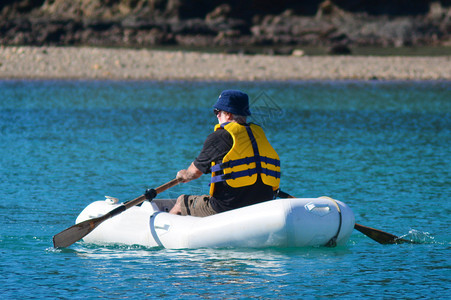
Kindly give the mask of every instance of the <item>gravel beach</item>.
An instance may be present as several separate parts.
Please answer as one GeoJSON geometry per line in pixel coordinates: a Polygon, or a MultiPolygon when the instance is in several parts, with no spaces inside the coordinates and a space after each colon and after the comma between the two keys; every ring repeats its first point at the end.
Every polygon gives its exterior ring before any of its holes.
{"type": "Polygon", "coordinates": [[[272,80],[343,80],[451,80],[451,56],[418,57],[384,56],[281,56],[224,54],[178,51],[166,51],[142,49],[120,49],[79,47],[9,47],[1,46],[0,51],[0,79],[103,79],[126,80],[229,80],[233,81],[272,80]]]}

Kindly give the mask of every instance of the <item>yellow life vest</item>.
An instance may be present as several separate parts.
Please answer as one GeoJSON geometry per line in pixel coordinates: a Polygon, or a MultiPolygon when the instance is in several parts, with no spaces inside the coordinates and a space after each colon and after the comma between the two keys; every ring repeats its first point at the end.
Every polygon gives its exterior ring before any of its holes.
{"type": "Polygon", "coordinates": [[[234,122],[219,124],[215,126],[215,131],[222,128],[228,131],[231,135],[233,139],[233,145],[230,151],[224,156],[222,163],[215,165],[214,161],[211,168],[212,174],[210,192],[213,197],[215,183],[225,181],[230,186],[234,188],[242,187],[252,185],[257,181],[257,176],[261,177],[263,183],[273,187],[273,190],[278,190],[280,182],[280,158],[267,139],[262,128],[252,123],[244,125],[234,122]],[[220,170],[223,174],[216,175],[220,170]]]}

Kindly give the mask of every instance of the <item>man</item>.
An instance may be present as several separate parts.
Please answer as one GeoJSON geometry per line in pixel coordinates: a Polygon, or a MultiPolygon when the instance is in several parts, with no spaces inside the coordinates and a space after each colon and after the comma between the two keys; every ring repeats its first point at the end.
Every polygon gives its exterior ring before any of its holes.
{"type": "Polygon", "coordinates": [[[246,123],[246,117],[250,115],[248,94],[235,90],[227,90],[222,92],[213,108],[219,122],[215,127],[215,131],[206,138],[201,152],[188,168],[178,172],[176,178],[183,182],[188,182],[198,178],[203,174],[212,173],[210,189],[210,195],[181,195],[170,213],[174,214],[198,216],[202,217],[274,199],[274,192],[279,188],[280,178],[280,162],[279,157],[266,138],[262,128],[258,125],[246,123]]]}

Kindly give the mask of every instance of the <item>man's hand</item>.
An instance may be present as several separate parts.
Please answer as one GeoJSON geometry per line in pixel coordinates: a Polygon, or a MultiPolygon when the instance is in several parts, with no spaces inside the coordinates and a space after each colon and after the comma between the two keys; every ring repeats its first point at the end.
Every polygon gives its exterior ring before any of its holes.
{"type": "Polygon", "coordinates": [[[184,182],[185,183],[198,178],[203,174],[194,164],[195,163],[191,163],[191,165],[186,169],[180,170],[177,174],[176,178],[182,182],[184,182]]]}

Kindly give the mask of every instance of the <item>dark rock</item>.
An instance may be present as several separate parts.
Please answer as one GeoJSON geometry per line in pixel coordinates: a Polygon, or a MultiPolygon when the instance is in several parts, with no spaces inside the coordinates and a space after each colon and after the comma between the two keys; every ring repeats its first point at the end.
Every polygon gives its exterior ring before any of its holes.
{"type": "Polygon", "coordinates": [[[339,7],[331,1],[329,0],[325,0],[325,1],[319,4],[317,12],[315,17],[318,19],[330,17],[345,17],[348,13],[344,10],[339,7]]]}
{"type": "Polygon", "coordinates": [[[342,44],[337,44],[332,46],[328,49],[328,54],[335,55],[348,55],[352,54],[352,52],[348,45],[342,44]]]}
{"type": "Polygon", "coordinates": [[[320,0],[306,1],[284,0],[275,1],[263,0],[200,1],[184,0],[84,0],[77,1],[63,0],[5,0],[0,2],[0,44],[5,45],[43,45],[47,44],[68,45],[117,46],[139,46],[176,44],[203,47],[220,46],[236,49],[248,48],[248,46],[271,46],[273,54],[278,54],[279,49],[292,49],[296,46],[314,46],[329,47],[332,52],[335,47],[345,45],[350,48],[356,46],[372,46],[387,47],[445,45],[451,40],[451,0],[396,0],[390,1],[320,0]]]}
{"type": "Polygon", "coordinates": [[[214,9],[214,10],[206,15],[206,21],[218,21],[218,20],[223,22],[224,21],[230,16],[231,10],[232,10],[230,5],[228,4],[222,4],[214,9]]]}
{"type": "Polygon", "coordinates": [[[201,19],[190,19],[186,20],[181,20],[174,22],[170,23],[171,32],[178,35],[184,35],[182,34],[193,35],[216,35],[219,31],[213,26],[211,26],[201,19]]]}

